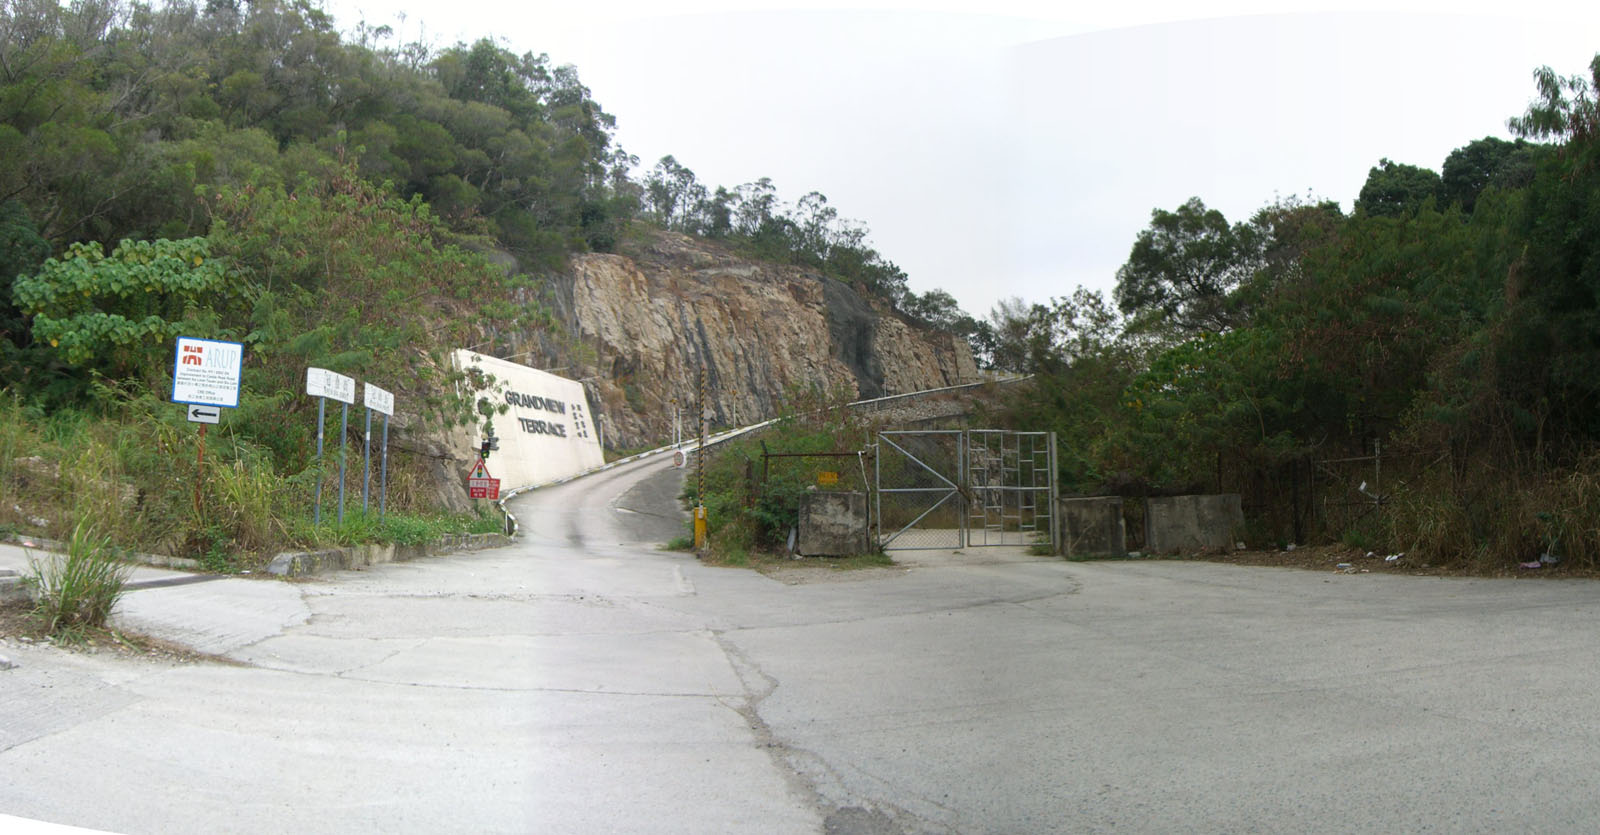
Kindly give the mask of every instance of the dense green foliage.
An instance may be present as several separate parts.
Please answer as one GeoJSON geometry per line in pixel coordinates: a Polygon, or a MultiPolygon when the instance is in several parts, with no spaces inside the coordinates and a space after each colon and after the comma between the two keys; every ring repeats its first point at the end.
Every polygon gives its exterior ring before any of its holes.
{"type": "Polygon", "coordinates": [[[1332,204],[1289,199],[1233,225],[1195,198],[1174,211],[1156,210],[1117,278],[1118,316],[1094,293],[1036,305],[1004,304],[991,318],[996,365],[1037,374],[1035,386],[1006,406],[1005,419],[1062,433],[1062,480],[1070,490],[1134,494],[1182,490],[1242,492],[1259,539],[1280,542],[1317,536],[1379,544],[1436,562],[1462,562],[1502,569],[1553,547],[1582,565],[1600,565],[1596,460],[1600,460],[1600,99],[1599,55],[1588,78],[1537,72],[1538,98],[1509,126],[1524,139],[1476,139],[1444,160],[1444,174],[1383,160],[1373,168],[1349,217],[1332,204]],[[1308,498],[1317,489],[1367,504],[1369,513],[1340,517],[1312,514],[1308,498]],[[1371,455],[1384,451],[1382,486],[1370,461],[1360,473],[1323,462],[1371,455]]]}
{"type": "Polygon", "coordinates": [[[763,451],[795,456],[808,453],[850,453],[866,449],[873,428],[844,405],[851,399],[845,391],[829,393],[791,389],[786,395],[782,415],[774,426],[712,447],[705,463],[705,495],[696,495],[701,483],[696,473],[687,480],[683,497],[691,504],[701,500],[706,508],[712,550],[720,557],[738,563],[751,551],[784,551],[787,538],[797,523],[800,501],[805,491],[818,489],[817,476],[820,471],[833,471],[839,479],[830,489],[864,491],[862,466],[855,457],[784,457],[768,459],[763,467],[763,451]]]}
{"type": "Polygon", "coordinates": [[[65,534],[72,519],[85,518],[120,545],[201,556],[219,565],[232,553],[363,535],[305,524],[312,484],[330,479],[331,462],[314,462],[316,403],[301,394],[306,366],[325,367],[389,389],[400,401],[392,509],[428,510],[431,455],[424,432],[483,420],[444,356],[453,347],[539,340],[555,328],[550,280],[573,252],[613,250],[632,223],[647,222],[728,239],[751,253],[819,270],[940,327],[973,327],[948,294],[909,294],[903,273],[869,249],[863,226],[840,222],[824,196],[813,193],[787,208],[769,181],[708,195],[670,156],[639,182],[629,178],[638,161],[613,143],[614,119],[595,102],[573,68],[484,39],[447,47],[397,42],[388,26],[341,33],[315,0],[18,1],[0,4],[0,309],[0,377],[7,458],[0,463],[0,525],[65,534]],[[201,458],[193,428],[166,401],[176,335],[238,341],[245,346],[242,395],[201,458]],[[82,492],[115,499],[85,503],[82,492]]]}

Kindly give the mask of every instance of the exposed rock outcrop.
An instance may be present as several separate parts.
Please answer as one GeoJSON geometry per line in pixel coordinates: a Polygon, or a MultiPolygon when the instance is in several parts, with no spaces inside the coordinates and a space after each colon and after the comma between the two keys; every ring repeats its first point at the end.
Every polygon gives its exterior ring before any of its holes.
{"type": "Polygon", "coordinates": [[[978,376],[969,344],[955,335],[921,328],[839,282],[802,269],[749,261],[718,245],[673,233],[655,231],[628,256],[591,254],[576,257],[560,291],[568,332],[566,376],[584,378],[610,448],[638,446],[670,438],[675,397],[683,410],[684,432],[692,433],[700,367],[704,367],[713,425],[736,425],[776,416],[786,393],[795,388],[845,393],[854,400],[975,381],[978,376]]]}

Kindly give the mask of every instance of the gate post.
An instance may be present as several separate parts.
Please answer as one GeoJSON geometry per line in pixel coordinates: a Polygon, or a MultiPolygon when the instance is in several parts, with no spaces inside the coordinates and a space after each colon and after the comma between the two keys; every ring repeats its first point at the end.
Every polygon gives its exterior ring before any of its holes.
{"type": "Polygon", "coordinates": [[[1055,431],[1050,431],[1048,438],[1049,517],[1050,518],[1052,555],[1060,555],[1062,551],[1061,542],[1063,530],[1061,525],[1057,459],[1057,437],[1055,431]]]}
{"type": "Polygon", "coordinates": [[[958,548],[967,548],[969,539],[970,511],[968,504],[968,495],[970,487],[970,468],[968,458],[969,445],[968,438],[970,430],[961,432],[957,436],[956,475],[958,487],[957,493],[959,522],[958,531],[958,548]]]}
{"type": "Polygon", "coordinates": [[[876,521],[876,532],[874,543],[877,549],[882,550],[884,545],[882,533],[881,488],[881,451],[882,435],[880,431],[874,446],[874,468],[873,499],[876,521]]]}

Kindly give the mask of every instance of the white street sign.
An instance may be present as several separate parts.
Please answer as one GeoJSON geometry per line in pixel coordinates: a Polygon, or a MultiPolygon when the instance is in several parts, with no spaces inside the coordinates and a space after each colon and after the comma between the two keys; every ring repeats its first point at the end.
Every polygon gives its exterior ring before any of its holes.
{"type": "Polygon", "coordinates": [[[306,389],[307,395],[331,398],[347,404],[353,404],[355,399],[355,379],[328,370],[314,367],[308,367],[306,389]]]}
{"type": "Polygon", "coordinates": [[[390,417],[394,414],[394,398],[392,393],[368,383],[364,383],[363,392],[363,401],[365,406],[390,417]]]}
{"type": "Polygon", "coordinates": [[[221,411],[220,407],[212,407],[197,405],[189,405],[187,411],[187,419],[191,422],[210,424],[219,424],[221,411]]]}
{"type": "Polygon", "coordinates": [[[176,403],[232,408],[237,408],[242,368],[243,347],[241,343],[179,337],[176,346],[173,380],[172,401],[176,403]]]}
{"type": "Polygon", "coordinates": [[[187,410],[187,419],[191,422],[218,425],[220,418],[220,407],[212,407],[190,404],[187,410]]]}

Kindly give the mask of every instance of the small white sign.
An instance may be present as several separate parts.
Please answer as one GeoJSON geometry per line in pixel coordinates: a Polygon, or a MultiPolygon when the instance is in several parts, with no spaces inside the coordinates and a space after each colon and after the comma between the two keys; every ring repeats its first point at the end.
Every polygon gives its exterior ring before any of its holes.
{"type": "Polygon", "coordinates": [[[172,402],[231,408],[237,408],[242,368],[243,347],[241,343],[178,337],[176,347],[173,379],[172,402]]]}
{"type": "Polygon", "coordinates": [[[394,398],[392,393],[368,383],[363,383],[363,403],[367,407],[391,417],[394,413],[394,398]]]}
{"type": "Polygon", "coordinates": [[[220,423],[220,407],[214,407],[198,405],[189,405],[187,411],[187,421],[214,425],[220,423]]]}
{"type": "Polygon", "coordinates": [[[307,395],[331,398],[347,404],[353,404],[355,399],[355,379],[328,370],[314,367],[308,367],[306,389],[307,395]]]}

